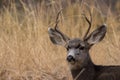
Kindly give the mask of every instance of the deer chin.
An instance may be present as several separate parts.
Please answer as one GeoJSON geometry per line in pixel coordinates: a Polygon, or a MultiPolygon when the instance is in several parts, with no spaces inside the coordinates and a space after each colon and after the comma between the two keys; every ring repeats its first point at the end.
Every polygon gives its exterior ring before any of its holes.
{"type": "Polygon", "coordinates": [[[68,64],[71,70],[72,69],[77,69],[82,67],[82,62],[81,61],[77,62],[79,61],[71,61],[73,62],[68,62],[68,64]]]}
{"type": "Polygon", "coordinates": [[[77,62],[74,61],[70,61],[72,62],[67,62],[72,65],[73,65],[77,62]]]}

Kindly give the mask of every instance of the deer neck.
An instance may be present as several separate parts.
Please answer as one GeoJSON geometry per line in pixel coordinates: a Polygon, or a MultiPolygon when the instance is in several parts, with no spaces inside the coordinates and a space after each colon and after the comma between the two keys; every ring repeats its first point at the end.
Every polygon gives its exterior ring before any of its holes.
{"type": "Polygon", "coordinates": [[[81,80],[79,79],[88,80],[92,80],[94,77],[95,71],[93,61],[92,63],[91,59],[88,59],[87,63],[85,64],[84,65],[84,66],[74,69],[71,69],[72,76],[74,80],[81,80]],[[84,78],[86,79],[83,79],[84,78]]]}

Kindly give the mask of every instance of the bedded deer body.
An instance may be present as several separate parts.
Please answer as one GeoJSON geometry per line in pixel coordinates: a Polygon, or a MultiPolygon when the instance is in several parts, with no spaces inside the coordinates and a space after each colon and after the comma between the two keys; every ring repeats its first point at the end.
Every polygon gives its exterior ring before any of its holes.
{"type": "Polygon", "coordinates": [[[71,70],[72,75],[75,80],[119,80],[120,78],[120,67],[118,66],[119,67],[115,66],[103,66],[99,65],[99,66],[94,64],[91,59],[89,55],[89,52],[90,46],[84,42],[78,39],[74,39],[69,41],[67,47],[66,45],[68,53],[67,55],[67,59],[69,66],[71,70]],[[82,70],[82,74],[81,72],[82,70]]]}
{"type": "MultiPolygon", "coordinates": [[[[119,80],[120,78],[120,66],[109,66],[95,65],[92,61],[90,57],[89,52],[90,48],[95,44],[101,41],[104,37],[106,33],[106,29],[107,29],[105,24],[103,25],[102,25],[95,30],[89,35],[88,34],[89,31],[91,27],[92,19],[92,17],[90,21],[89,21],[85,15],[85,18],[88,23],[89,23],[89,27],[83,39],[84,40],[78,39],[80,38],[71,39],[64,34],[59,30],[57,25],[58,21],[57,21],[59,14],[58,12],[58,15],[56,19],[56,24],[54,30],[53,28],[49,28],[48,31],[50,37],[50,41],[51,40],[53,44],[58,45],[64,46],[67,50],[67,57],[66,59],[68,63],[74,80],[119,80]]],[[[90,15],[91,17],[91,14],[90,15]]]]}

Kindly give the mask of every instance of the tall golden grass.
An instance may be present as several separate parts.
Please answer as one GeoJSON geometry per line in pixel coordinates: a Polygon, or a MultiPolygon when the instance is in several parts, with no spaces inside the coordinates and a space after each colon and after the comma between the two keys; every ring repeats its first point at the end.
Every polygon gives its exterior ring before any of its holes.
{"type": "MultiPolygon", "coordinates": [[[[22,1],[22,9],[17,9],[15,3],[11,3],[11,7],[7,8],[4,8],[4,11],[1,11],[0,16],[0,80],[72,80],[68,66],[65,60],[66,58],[66,51],[63,47],[59,47],[54,45],[50,42],[49,37],[47,31],[48,27],[54,27],[55,21],[56,16],[61,7],[61,5],[60,4],[58,8],[54,3],[50,8],[46,8],[45,5],[41,4],[41,6],[33,7],[32,6],[28,8],[22,1]]],[[[92,31],[98,26],[103,25],[101,24],[106,23],[108,28],[106,36],[104,40],[98,44],[93,47],[90,51],[90,54],[92,59],[95,64],[102,65],[119,65],[120,63],[119,59],[120,57],[120,35],[119,37],[120,31],[120,21],[118,20],[118,16],[114,15],[109,11],[107,16],[104,16],[99,13],[99,10],[94,9],[94,6],[90,7],[93,16],[92,31]]],[[[70,4],[64,9],[63,10],[60,17],[60,21],[59,26],[60,30],[67,34],[69,37],[73,38],[77,37],[81,39],[88,27],[88,25],[84,18],[81,14],[82,14],[84,9],[86,15],[89,17],[89,15],[87,9],[84,5],[80,5],[76,3],[72,5],[70,4]]]]}

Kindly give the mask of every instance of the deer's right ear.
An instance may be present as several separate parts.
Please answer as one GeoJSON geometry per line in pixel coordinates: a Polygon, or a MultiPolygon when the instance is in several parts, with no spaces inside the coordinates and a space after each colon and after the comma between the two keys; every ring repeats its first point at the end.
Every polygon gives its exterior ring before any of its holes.
{"type": "Polygon", "coordinates": [[[51,42],[56,45],[60,45],[65,46],[66,42],[70,39],[69,38],[59,31],[56,30],[52,28],[48,28],[48,32],[51,42]]]}

